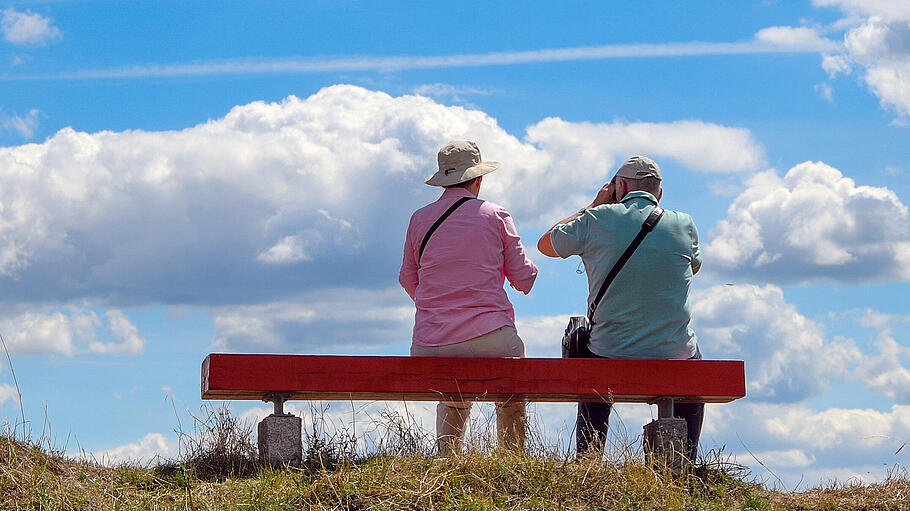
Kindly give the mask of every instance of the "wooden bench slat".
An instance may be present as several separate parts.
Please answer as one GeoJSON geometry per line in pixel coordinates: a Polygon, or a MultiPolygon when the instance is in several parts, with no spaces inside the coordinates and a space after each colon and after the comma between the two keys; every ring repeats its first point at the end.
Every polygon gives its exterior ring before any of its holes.
{"type": "Polygon", "coordinates": [[[270,392],[288,393],[293,400],[387,400],[428,401],[468,399],[480,401],[501,401],[511,397],[543,402],[607,401],[616,402],[648,402],[657,397],[674,397],[681,401],[728,402],[745,396],[745,377],[743,361],[522,358],[463,358],[236,354],[210,354],[202,364],[202,399],[261,400],[270,392]]]}

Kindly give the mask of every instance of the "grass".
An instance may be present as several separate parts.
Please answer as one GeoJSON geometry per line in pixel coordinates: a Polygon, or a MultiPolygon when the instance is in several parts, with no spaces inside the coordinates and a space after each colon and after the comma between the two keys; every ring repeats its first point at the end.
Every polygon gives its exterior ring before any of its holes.
{"type": "MultiPolygon", "coordinates": [[[[895,473],[884,483],[866,486],[832,486],[799,493],[778,492],[747,480],[747,471],[715,453],[695,467],[692,473],[679,477],[646,465],[641,454],[627,448],[611,453],[604,459],[572,460],[555,452],[530,456],[482,451],[446,459],[433,457],[428,447],[433,439],[401,415],[389,412],[381,417],[383,435],[371,442],[367,453],[358,449],[358,439],[343,431],[328,433],[315,421],[305,434],[306,462],[302,467],[274,469],[257,465],[251,438],[252,427],[233,418],[225,409],[206,410],[196,421],[193,433],[181,434],[182,458],[146,466],[128,465],[109,467],[92,460],[75,460],[47,446],[36,445],[9,433],[0,437],[0,510],[152,510],[156,509],[245,510],[313,509],[320,510],[482,510],[505,509],[544,510],[763,510],[796,509],[848,510],[872,509],[891,510],[910,509],[910,479],[905,472],[895,473]]],[[[529,452],[541,452],[541,446],[529,452]]]]}

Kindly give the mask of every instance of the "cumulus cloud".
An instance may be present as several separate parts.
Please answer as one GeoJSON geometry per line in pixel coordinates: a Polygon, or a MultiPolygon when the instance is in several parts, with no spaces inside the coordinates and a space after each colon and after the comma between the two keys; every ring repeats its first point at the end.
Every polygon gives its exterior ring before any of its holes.
{"type": "Polygon", "coordinates": [[[782,402],[796,402],[821,394],[830,378],[847,377],[861,357],[859,350],[849,340],[827,341],[821,326],[799,313],[795,306],[786,302],[781,289],[772,285],[762,287],[751,285],[726,286],[722,285],[700,290],[693,294],[692,303],[694,326],[703,355],[707,358],[728,358],[746,360],[747,394],[750,400],[782,402]]]}
{"type": "Polygon", "coordinates": [[[76,329],[73,318],[61,312],[37,313],[27,312],[16,316],[0,319],[0,330],[3,334],[10,351],[17,353],[59,354],[69,356],[75,354],[75,347],[74,338],[76,329]]]}
{"type": "Polygon", "coordinates": [[[910,280],[910,216],[907,209],[894,192],[886,188],[859,185],[836,169],[821,162],[805,162],[792,168],[782,177],[773,171],[760,172],[748,181],[746,190],[738,196],[728,210],[727,216],[710,231],[705,251],[724,275],[742,278],[755,278],[768,282],[801,282],[817,280],[833,280],[851,282],[901,280],[910,280]]]}
{"type": "Polygon", "coordinates": [[[873,16],[860,26],[848,32],[845,38],[847,49],[852,59],[865,67],[864,79],[871,90],[879,99],[883,107],[891,108],[904,116],[910,116],[910,24],[906,21],[889,21],[877,16],[873,16]]]}
{"type": "Polygon", "coordinates": [[[726,173],[756,170],[764,164],[764,151],[748,129],[728,127],[696,120],[688,120],[665,123],[632,122],[596,123],[585,122],[573,123],[556,118],[548,118],[529,128],[527,139],[561,161],[563,165],[578,168],[596,168],[601,175],[605,175],[629,155],[638,152],[660,157],[673,158],[693,170],[710,173],[726,173]]]}
{"type": "Polygon", "coordinates": [[[866,17],[876,15],[884,16],[891,20],[900,21],[898,20],[910,21],[910,5],[904,2],[889,0],[813,0],[813,4],[818,7],[834,7],[838,8],[853,18],[860,17],[866,17]]]}
{"type": "Polygon", "coordinates": [[[855,64],[863,69],[863,79],[871,91],[879,100],[883,108],[893,109],[902,118],[910,117],[910,6],[905,2],[853,0],[816,0],[815,5],[837,7],[849,16],[841,21],[847,28],[844,38],[844,49],[839,52],[829,51],[822,61],[822,66],[831,77],[847,72],[855,64]]]}
{"type": "Polygon", "coordinates": [[[821,411],[810,411],[803,407],[797,406],[783,408],[766,418],[763,425],[767,432],[777,438],[788,438],[813,449],[849,448],[853,449],[862,448],[874,449],[884,444],[891,445],[902,436],[896,432],[905,432],[910,424],[910,407],[895,405],[890,412],[867,409],[850,409],[832,408],[821,411]]]}
{"type": "MultiPolygon", "coordinates": [[[[520,316],[516,318],[516,328],[525,345],[527,357],[561,357],[561,340],[570,316],[565,314],[548,316],[520,316]]],[[[584,304],[582,301],[579,305],[579,314],[584,314],[584,304]]]]}
{"type": "Polygon", "coordinates": [[[802,404],[775,404],[755,402],[747,398],[730,404],[708,406],[706,410],[705,429],[701,442],[703,449],[725,443],[728,451],[733,453],[737,462],[750,466],[756,476],[792,489],[801,484],[805,487],[831,482],[832,477],[839,477],[842,481],[850,476],[867,483],[881,481],[887,477],[888,468],[898,463],[905,464],[906,456],[894,454],[910,436],[910,406],[896,405],[885,411],[860,408],[832,408],[825,410],[817,410],[802,404]],[[766,468],[774,472],[774,477],[766,472],[766,468]]]}
{"type": "Polygon", "coordinates": [[[52,25],[52,19],[30,11],[20,12],[12,8],[8,8],[2,12],[0,20],[0,30],[5,40],[15,45],[30,46],[46,45],[50,41],[60,38],[62,34],[58,28],[52,25]]]}
{"type": "Polygon", "coordinates": [[[861,320],[861,325],[877,330],[877,337],[873,344],[878,353],[866,357],[857,370],[857,375],[864,383],[868,389],[885,394],[902,404],[910,404],[910,372],[907,368],[910,364],[910,348],[901,344],[895,339],[894,332],[897,323],[905,323],[910,322],[910,317],[906,317],[867,310],[861,320]]]}
{"type": "Polygon", "coordinates": [[[117,342],[105,343],[100,341],[94,340],[89,343],[89,348],[92,352],[106,354],[137,355],[143,353],[146,342],[143,338],[139,336],[137,327],[119,310],[110,310],[105,313],[108,323],[110,331],[117,342]]]}
{"type": "Polygon", "coordinates": [[[450,139],[468,137],[477,141],[486,157],[504,161],[503,167],[485,184],[484,197],[510,208],[521,230],[549,223],[600,185],[613,164],[635,152],[648,152],[683,163],[696,171],[738,171],[754,169],[762,160],[760,147],[747,130],[700,122],[577,124],[550,118],[531,127],[525,141],[508,133],[484,112],[439,104],[421,95],[396,97],[352,86],[333,86],[303,100],[292,96],[278,103],[257,102],[233,108],[225,117],[179,131],[153,132],[142,131],[83,133],[66,127],[42,143],[0,149],[0,280],[6,289],[0,300],[42,302],[87,299],[116,306],[151,303],[208,305],[275,302],[293,297],[301,289],[394,286],[408,216],[417,208],[436,198],[438,191],[421,183],[434,170],[436,150],[450,139]]]}
{"type": "Polygon", "coordinates": [[[173,459],[177,453],[176,443],[167,439],[164,435],[157,433],[149,433],[142,438],[135,442],[95,452],[86,457],[106,465],[113,466],[124,464],[136,464],[140,465],[149,464],[159,459],[173,459]]]}
{"type": "Polygon", "coordinates": [[[109,310],[104,314],[106,321],[102,321],[95,311],[81,307],[41,308],[15,313],[0,315],[0,331],[3,335],[11,352],[22,354],[38,354],[72,356],[86,349],[92,352],[104,354],[137,355],[144,351],[145,341],[139,334],[135,325],[119,310],[109,310]],[[114,342],[104,342],[98,338],[113,338],[114,342]]]}
{"type": "Polygon", "coordinates": [[[386,347],[392,344],[410,340],[414,311],[413,303],[398,287],[381,290],[368,290],[353,288],[338,288],[305,293],[286,301],[252,305],[218,307],[210,310],[214,323],[215,337],[214,348],[221,351],[251,351],[327,353],[361,352],[386,347]]]}

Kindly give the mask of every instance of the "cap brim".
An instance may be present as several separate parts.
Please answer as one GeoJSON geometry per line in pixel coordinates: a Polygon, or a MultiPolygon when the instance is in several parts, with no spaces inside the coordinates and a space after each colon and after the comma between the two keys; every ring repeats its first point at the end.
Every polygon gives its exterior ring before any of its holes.
{"type": "Polygon", "coordinates": [[[450,186],[465,182],[475,178],[489,173],[500,167],[500,162],[489,160],[465,169],[463,173],[455,173],[447,175],[442,171],[438,171],[428,178],[424,183],[432,186],[450,186]]]}

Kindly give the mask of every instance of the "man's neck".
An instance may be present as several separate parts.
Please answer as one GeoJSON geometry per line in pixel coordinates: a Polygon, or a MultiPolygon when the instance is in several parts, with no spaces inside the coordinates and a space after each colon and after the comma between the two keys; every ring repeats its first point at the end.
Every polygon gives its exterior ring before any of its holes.
{"type": "Polygon", "coordinates": [[[443,192],[443,196],[449,195],[450,196],[452,195],[464,197],[464,196],[477,197],[479,190],[476,192],[468,188],[458,187],[451,188],[446,188],[443,192]]]}

